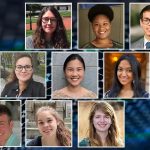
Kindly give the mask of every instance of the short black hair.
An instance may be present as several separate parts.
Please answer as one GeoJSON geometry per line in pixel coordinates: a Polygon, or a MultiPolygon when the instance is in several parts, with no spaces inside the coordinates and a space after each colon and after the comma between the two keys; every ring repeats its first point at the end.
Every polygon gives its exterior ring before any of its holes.
{"type": "Polygon", "coordinates": [[[12,118],[12,114],[10,110],[6,105],[0,104],[0,115],[6,114],[10,120],[11,122],[12,118]]]}
{"type": "Polygon", "coordinates": [[[140,14],[140,19],[144,18],[143,17],[143,13],[146,11],[150,11],[150,5],[145,6],[141,11],[140,14]]]}
{"type": "Polygon", "coordinates": [[[97,4],[92,7],[90,9],[88,13],[88,18],[91,23],[95,17],[96,16],[100,14],[101,16],[101,14],[107,16],[111,23],[112,19],[113,21],[114,15],[112,8],[107,5],[103,4],[97,4]]]}

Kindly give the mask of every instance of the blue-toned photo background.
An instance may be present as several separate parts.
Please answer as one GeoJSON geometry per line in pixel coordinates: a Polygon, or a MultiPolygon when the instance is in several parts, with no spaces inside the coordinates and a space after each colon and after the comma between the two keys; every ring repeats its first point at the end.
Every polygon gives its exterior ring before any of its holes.
{"type": "MultiPolygon", "coordinates": [[[[0,0],[0,19],[1,17],[0,26],[0,50],[3,51],[23,51],[25,43],[24,44],[25,38],[25,2],[56,2],[55,0],[36,0],[38,1],[32,0],[25,0],[27,1],[21,0],[0,0]]],[[[125,105],[125,148],[121,149],[130,150],[139,150],[143,149],[147,150],[150,149],[150,100],[131,100],[125,100],[126,107],[125,105]]],[[[73,27],[72,32],[73,30],[72,37],[73,37],[72,42],[73,50],[75,51],[77,47],[77,2],[114,2],[118,2],[115,0],[91,0],[93,1],[83,0],[79,1],[75,0],[69,1],[71,0],[59,0],[58,2],[72,2],[72,16],[73,14],[72,23],[73,27]]],[[[136,0],[134,1],[124,0],[117,0],[120,2],[126,2],[125,5],[125,50],[128,50],[129,46],[129,2],[148,2],[145,0],[140,1],[136,0]]],[[[77,149],[77,114],[78,116],[77,109],[77,102],[73,100],[73,148],[59,148],[62,149],[77,149]]],[[[51,52],[47,50],[47,87],[48,87],[47,91],[48,95],[47,99],[51,99],[51,52]]],[[[102,98],[103,88],[103,56],[102,52],[99,52],[99,98],[102,98]]],[[[25,104],[25,99],[22,102],[22,125],[23,129],[22,140],[22,148],[8,148],[11,149],[16,149],[20,150],[27,149],[37,149],[35,148],[24,148],[25,142],[25,104]]],[[[47,148],[37,148],[40,149],[49,149],[47,148]]],[[[58,149],[56,148],[50,148],[53,149],[58,149]]],[[[86,148],[81,148],[84,149],[86,148]]]]}

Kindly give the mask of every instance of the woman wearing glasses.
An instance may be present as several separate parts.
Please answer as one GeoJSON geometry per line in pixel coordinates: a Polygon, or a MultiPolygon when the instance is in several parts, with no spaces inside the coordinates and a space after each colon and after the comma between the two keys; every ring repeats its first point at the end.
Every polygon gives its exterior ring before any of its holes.
{"type": "Polygon", "coordinates": [[[141,69],[140,64],[136,58],[133,54],[123,54],[118,60],[115,66],[114,73],[114,78],[112,86],[110,90],[106,92],[105,98],[115,97],[125,98],[142,97],[149,97],[149,93],[145,91],[141,83],[141,69]]]}
{"type": "Polygon", "coordinates": [[[15,66],[13,70],[11,75],[10,76],[11,79],[9,83],[5,85],[5,86],[1,94],[1,97],[45,97],[45,88],[43,84],[39,82],[34,81],[32,77],[33,77],[33,62],[32,57],[28,54],[27,54],[21,53],[23,54],[18,54],[15,60],[15,66]]]}
{"type": "Polygon", "coordinates": [[[69,48],[69,45],[67,40],[66,31],[64,26],[63,21],[58,11],[52,6],[46,6],[48,7],[44,7],[39,15],[38,19],[37,20],[37,27],[33,35],[26,38],[26,47],[27,49],[36,48],[44,49],[45,48],[52,48],[50,49],[57,48],[59,49],[64,48],[69,48]]]}

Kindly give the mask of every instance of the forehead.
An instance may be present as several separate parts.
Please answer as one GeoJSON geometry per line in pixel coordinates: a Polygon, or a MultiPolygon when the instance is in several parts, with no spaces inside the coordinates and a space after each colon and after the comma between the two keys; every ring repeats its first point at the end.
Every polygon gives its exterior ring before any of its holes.
{"type": "Polygon", "coordinates": [[[48,118],[50,117],[51,118],[55,118],[49,110],[43,110],[39,112],[38,113],[37,115],[38,119],[41,118],[39,119],[48,118]]]}
{"type": "Polygon", "coordinates": [[[148,11],[144,11],[143,14],[143,18],[150,18],[150,10],[148,11]]]}
{"type": "Polygon", "coordinates": [[[96,21],[105,21],[110,22],[108,17],[107,16],[102,14],[99,14],[95,16],[93,20],[93,22],[96,21]]]}
{"type": "Polygon", "coordinates": [[[54,17],[56,16],[52,13],[53,12],[49,10],[47,11],[43,14],[43,17],[54,17]]]}
{"type": "Polygon", "coordinates": [[[131,66],[128,60],[122,60],[119,64],[118,66],[121,67],[125,67],[123,66],[127,67],[131,67],[131,66]]]}
{"type": "Polygon", "coordinates": [[[19,58],[16,63],[17,64],[24,63],[22,64],[26,63],[30,63],[31,65],[31,59],[28,57],[21,57],[23,58],[19,58]]]}
{"type": "Polygon", "coordinates": [[[82,66],[83,68],[83,65],[81,61],[77,59],[73,60],[72,60],[67,63],[67,67],[72,66],[82,66]]]}
{"type": "Polygon", "coordinates": [[[104,110],[99,109],[95,111],[95,115],[107,115],[109,113],[107,112],[102,111],[104,110]]]}
{"type": "Polygon", "coordinates": [[[9,118],[8,117],[6,114],[0,114],[0,121],[8,121],[9,118]]]}

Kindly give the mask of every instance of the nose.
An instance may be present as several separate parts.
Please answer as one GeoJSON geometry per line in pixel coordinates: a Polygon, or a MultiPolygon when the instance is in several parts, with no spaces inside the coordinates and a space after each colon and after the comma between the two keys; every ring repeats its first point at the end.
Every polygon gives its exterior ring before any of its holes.
{"type": "Polygon", "coordinates": [[[45,124],[44,122],[44,127],[47,127],[48,125],[47,121],[45,124]]]}
{"type": "Polygon", "coordinates": [[[51,24],[51,20],[49,18],[48,23],[49,24],[51,24]]]}
{"type": "Polygon", "coordinates": [[[123,70],[122,72],[122,76],[126,76],[127,74],[126,70],[123,70]]]}
{"type": "Polygon", "coordinates": [[[78,74],[76,70],[75,69],[72,73],[72,75],[76,76],[78,74]]]}
{"type": "Polygon", "coordinates": [[[26,69],[23,67],[21,72],[26,72],[26,69]]]}

